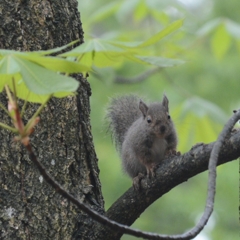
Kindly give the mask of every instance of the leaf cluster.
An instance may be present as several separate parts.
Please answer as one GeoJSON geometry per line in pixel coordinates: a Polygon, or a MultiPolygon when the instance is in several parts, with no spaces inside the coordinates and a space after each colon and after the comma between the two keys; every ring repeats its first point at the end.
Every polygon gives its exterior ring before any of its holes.
{"type": "Polygon", "coordinates": [[[75,92],[79,84],[76,80],[68,76],[68,74],[79,72],[85,72],[90,69],[80,63],[75,62],[68,59],[61,58],[57,56],[55,58],[49,55],[59,51],[60,51],[73,44],[72,43],[65,46],[47,51],[25,52],[20,52],[12,50],[0,50],[0,91],[4,90],[4,85],[8,85],[13,92],[14,88],[12,80],[14,77],[16,86],[16,97],[32,102],[42,103],[46,101],[50,95],[57,97],[64,97],[75,92]]]}

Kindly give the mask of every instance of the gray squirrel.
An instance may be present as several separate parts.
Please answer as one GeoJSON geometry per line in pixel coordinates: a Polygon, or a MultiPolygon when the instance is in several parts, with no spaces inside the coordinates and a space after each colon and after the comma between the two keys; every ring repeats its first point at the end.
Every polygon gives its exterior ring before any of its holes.
{"type": "Polygon", "coordinates": [[[177,141],[177,134],[173,123],[169,114],[168,99],[166,95],[163,96],[162,102],[154,103],[147,105],[137,96],[133,95],[128,95],[112,99],[107,111],[107,117],[110,123],[110,127],[118,150],[119,150],[122,160],[123,169],[133,180],[133,184],[135,188],[139,188],[139,181],[146,173],[148,178],[155,176],[155,167],[167,156],[176,153],[177,141]]]}

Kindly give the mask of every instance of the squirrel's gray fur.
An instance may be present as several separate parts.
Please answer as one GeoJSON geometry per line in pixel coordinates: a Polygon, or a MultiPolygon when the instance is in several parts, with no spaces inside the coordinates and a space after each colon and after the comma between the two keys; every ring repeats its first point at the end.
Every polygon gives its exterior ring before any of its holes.
{"type": "Polygon", "coordinates": [[[107,117],[110,122],[110,128],[112,132],[122,159],[122,163],[124,170],[128,173],[130,177],[135,178],[141,173],[154,176],[154,168],[163,160],[166,155],[176,152],[177,142],[177,136],[175,128],[169,114],[168,102],[168,98],[164,95],[162,102],[152,103],[147,106],[140,98],[134,95],[129,95],[112,99],[107,112],[107,117]]]}

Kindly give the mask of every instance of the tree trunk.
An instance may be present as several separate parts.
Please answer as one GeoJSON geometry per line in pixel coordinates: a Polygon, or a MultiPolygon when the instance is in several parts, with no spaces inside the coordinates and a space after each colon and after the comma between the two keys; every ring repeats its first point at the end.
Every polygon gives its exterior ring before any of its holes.
{"type": "MultiPolygon", "coordinates": [[[[84,213],[57,193],[43,180],[38,171],[29,159],[25,149],[20,144],[13,141],[13,135],[6,130],[0,129],[0,136],[1,141],[0,150],[0,239],[89,239],[89,232],[91,232],[92,220],[84,213]]],[[[89,115],[90,111],[89,100],[91,93],[89,84],[80,74],[75,77],[81,83],[77,96],[60,99],[52,99],[40,117],[41,121],[37,126],[31,140],[34,151],[49,173],[72,194],[95,210],[102,213],[104,206],[99,178],[99,172],[90,129],[89,115]]],[[[15,0],[11,1],[1,1],[0,6],[1,11],[0,18],[1,24],[0,31],[0,48],[24,51],[43,50],[61,46],[78,39],[83,43],[83,34],[76,0],[52,1],[33,0],[25,1],[15,0]]],[[[37,106],[29,103],[26,113],[25,120],[32,116],[37,106]]],[[[3,111],[0,111],[1,121],[11,125],[10,120],[3,111]]],[[[6,106],[7,102],[4,92],[0,97],[1,102],[6,106]]]]}

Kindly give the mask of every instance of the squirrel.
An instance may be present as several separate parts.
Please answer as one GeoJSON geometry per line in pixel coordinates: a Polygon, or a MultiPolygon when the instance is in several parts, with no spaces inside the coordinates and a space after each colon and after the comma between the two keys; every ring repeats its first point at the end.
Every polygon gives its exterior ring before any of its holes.
{"type": "Polygon", "coordinates": [[[107,110],[107,117],[110,121],[109,127],[112,132],[113,137],[116,143],[116,146],[120,153],[122,160],[122,165],[124,170],[133,180],[133,185],[135,189],[139,189],[139,183],[143,176],[147,174],[147,178],[155,177],[155,168],[168,155],[176,154],[177,140],[177,134],[173,123],[169,114],[168,99],[166,95],[163,96],[162,102],[153,103],[146,105],[137,95],[127,95],[116,98],[113,98],[107,110]]]}

